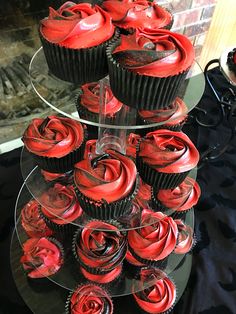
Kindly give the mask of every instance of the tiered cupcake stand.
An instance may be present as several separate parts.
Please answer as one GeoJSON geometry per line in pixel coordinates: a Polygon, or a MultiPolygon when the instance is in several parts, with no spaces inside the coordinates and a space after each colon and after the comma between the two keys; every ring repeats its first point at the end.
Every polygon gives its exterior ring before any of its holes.
{"type": "MultiPolygon", "coordinates": [[[[78,264],[71,251],[71,240],[64,239],[65,256],[64,265],[56,274],[42,280],[28,280],[20,263],[20,258],[22,254],[22,245],[28,238],[21,225],[21,210],[31,199],[35,199],[43,206],[40,195],[57,181],[49,182],[45,181],[41,171],[25,148],[22,149],[21,168],[24,182],[17,199],[15,209],[15,232],[12,239],[11,250],[11,263],[14,280],[21,295],[27,305],[33,312],[42,314],[53,313],[61,314],[65,312],[65,304],[69,291],[73,291],[78,285],[89,282],[80,273],[78,264]]],[[[151,125],[138,125],[136,118],[137,113],[135,109],[124,106],[122,114],[110,124],[101,113],[99,117],[99,122],[85,120],[79,117],[74,103],[70,102],[63,104],[63,108],[57,107],[57,102],[61,95],[52,95],[44,87],[53,84],[58,84],[58,80],[49,74],[42,47],[33,56],[30,66],[30,73],[33,87],[38,96],[49,106],[62,115],[75,119],[85,124],[94,130],[98,129],[97,151],[101,152],[110,147],[125,153],[126,135],[138,129],[144,129],[151,126],[157,126],[161,123],[155,123],[151,125]],[[37,79],[32,79],[32,73],[38,73],[37,79]]],[[[133,314],[133,298],[128,296],[140,289],[139,278],[136,274],[129,271],[124,264],[121,277],[105,287],[114,301],[114,314],[122,313],[133,314]],[[124,302],[120,302],[120,297],[125,297],[124,302]]],[[[177,295],[176,304],[184,291],[189,277],[192,261],[191,253],[179,255],[172,253],[169,257],[167,263],[162,269],[175,283],[177,288],[177,295]]],[[[200,99],[204,91],[205,83],[203,74],[195,75],[195,71],[200,69],[197,63],[195,63],[179,92],[179,97],[183,99],[187,106],[189,111],[193,109],[200,99]]],[[[133,228],[141,228],[139,221],[141,210],[137,205],[134,212],[138,224],[130,226],[130,221],[135,217],[122,217],[118,219],[123,229],[127,231],[133,228]]],[[[194,209],[192,208],[180,217],[184,223],[194,228],[194,209]]],[[[91,218],[84,214],[80,219],[72,223],[82,229],[91,218]]],[[[68,94],[76,88],[72,84],[60,81],[60,83],[68,86],[68,94]]],[[[109,78],[105,78],[100,82],[102,94],[105,85],[109,83],[109,78]]],[[[191,177],[196,178],[196,168],[189,173],[191,177]]],[[[153,285],[153,281],[144,283],[145,288],[153,285]]],[[[67,180],[73,180],[73,173],[68,175],[67,180]]],[[[147,207],[151,208],[151,203],[146,203],[147,207]]],[[[134,313],[139,313],[137,308],[134,313]]]]}

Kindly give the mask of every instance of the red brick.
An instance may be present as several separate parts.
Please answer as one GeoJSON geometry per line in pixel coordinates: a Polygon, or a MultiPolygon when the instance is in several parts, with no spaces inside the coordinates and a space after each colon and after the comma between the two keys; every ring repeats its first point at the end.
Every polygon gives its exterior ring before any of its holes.
{"type": "Polygon", "coordinates": [[[202,9],[197,9],[193,10],[188,10],[184,12],[179,13],[174,15],[174,23],[173,27],[179,27],[181,26],[190,24],[195,23],[201,19],[202,11],[202,9]]]}
{"type": "Polygon", "coordinates": [[[196,35],[198,35],[207,31],[209,28],[211,21],[205,21],[189,26],[185,27],[185,29],[184,34],[189,37],[196,35]]]}
{"type": "Polygon", "coordinates": [[[198,7],[212,5],[210,4],[214,4],[218,1],[216,0],[193,0],[192,4],[192,8],[198,7]]]}

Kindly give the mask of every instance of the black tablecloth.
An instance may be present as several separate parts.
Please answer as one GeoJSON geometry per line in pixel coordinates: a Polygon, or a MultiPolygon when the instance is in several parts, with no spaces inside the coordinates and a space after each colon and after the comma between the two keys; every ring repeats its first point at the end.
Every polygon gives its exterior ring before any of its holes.
{"type": "MultiPolygon", "coordinates": [[[[184,294],[174,310],[174,314],[236,314],[236,138],[224,154],[213,162],[205,164],[198,172],[198,181],[201,187],[202,195],[198,204],[195,209],[195,227],[198,243],[193,252],[193,267],[188,285],[184,294]]],[[[11,273],[9,256],[11,235],[14,227],[14,207],[17,195],[22,183],[19,161],[20,149],[0,155],[0,196],[1,201],[0,212],[1,216],[0,223],[0,314],[27,314],[31,313],[17,292],[11,273]]],[[[230,134],[227,125],[222,125],[215,129],[208,129],[192,125],[184,128],[195,141],[198,148],[202,151],[207,147],[218,142],[224,143],[230,134]]],[[[217,108],[217,103],[210,89],[207,86],[204,95],[200,103],[200,107],[207,109],[209,113],[208,118],[216,119],[219,115],[217,108]]],[[[229,86],[217,68],[210,72],[215,85],[220,92],[224,92],[229,86]]]]}

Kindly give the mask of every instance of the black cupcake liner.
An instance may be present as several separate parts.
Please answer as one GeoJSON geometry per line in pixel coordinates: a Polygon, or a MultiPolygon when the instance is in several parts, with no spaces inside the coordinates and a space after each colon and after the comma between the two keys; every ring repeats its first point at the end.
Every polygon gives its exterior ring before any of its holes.
{"type": "Polygon", "coordinates": [[[41,35],[40,28],[39,33],[40,38],[43,48],[46,60],[50,71],[53,75],[62,80],[70,82],[76,84],[83,84],[89,82],[97,81],[104,77],[108,74],[108,68],[106,56],[106,49],[107,45],[111,43],[119,37],[119,32],[115,31],[113,37],[100,45],[89,48],[74,49],[63,47],[48,41],[41,35]]]}
{"type": "Polygon", "coordinates": [[[110,203],[95,201],[87,197],[80,192],[75,183],[74,185],[74,189],[79,201],[80,205],[85,213],[90,217],[102,220],[109,220],[118,218],[127,214],[130,212],[132,205],[132,201],[137,194],[139,186],[139,181],[137,178],[133,188],[133,189],[128,196],[120,200],[110,203]]]}
{"type": "Polygon", "coordinates": [[[113,93],[116,98],[128,106],[138,109],[155,110],[169,106],[174,100],[178,94],[179,88],[186,77],[188,72],[188,69],[177,75],[162,78],[150,76],[140,75],[124,68],[113,58],[112,53],[114,49],[118,46],[120,41],[118,40],[110,44],[107,48],[107,57],[109,70],[110,84],[113,93]]]}
{"type": "MultiPolygon", "coordinates": [[[[72,244],[72,251],[75,258],[80,265],[88,272],[95,275],[100,275],[107,274],[113,270],[120,265],[122,265],[123,261],[125,258],[128,246],[127,247],[127,243],[128,242],[124,243],[123,251],[120,263],[114,265],[114,267],[104,270],[100,269],[102,268],[95,267],[91,267],[84,263],[79,257],[76,250],[76,241],[77,237],[82,230],[80,227],[75,233],[73,237],[72,244]]],[[[110,224],[117,226],[121,229],[121,226],[115,221],[111,221],[110,224]]]]}
{"type": "Polygon", "coordinates": [[[148,184],[158,189],[171,189],[176,187],[181,183],[182,183],[189,173],[191,171],[187,171],[182,173],[169,173],[159,172],[152,168],[142,161],[142,158],[141,158],[137,156],[136,159],[136,165],[140,175],[143,181],[148,184]]]}
{"type": "Polygon", "coordinates": [[[87,132],[84,128],[84,138],[82,144],[78,148],[66,155],[60,158],[54,157],[46,157],[37,155],[33,153],[31,153],[35,161],[40,168],[46,171],[48,171],[54,173],[64,173],[69,171],[73,169],[74,168],[74,164],[83,159],[84,151],[85,147],[85,143],[87,139],[87,132]]]}

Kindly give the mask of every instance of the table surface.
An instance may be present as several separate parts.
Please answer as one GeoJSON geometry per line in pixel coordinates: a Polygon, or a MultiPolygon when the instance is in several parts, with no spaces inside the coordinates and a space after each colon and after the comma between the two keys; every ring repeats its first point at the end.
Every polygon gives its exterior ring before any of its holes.
{"type": "MultiPolygon", "coordinates": [[[[198,204],[195,209],[196,222],[195,228],[198,243],[193,252],[193,265],[188,285],[184,295],[173,311],[176,314],[236,314],[236,201],[236,138],[224,154],[219,158],[201,168],[198,173],[198,182],[201,186],[202,194],[198,204]]],[[[14,206],[18,192],[22,184],[22,180],[19,163],[20,148],[0,156],[0,198],[1,202],[0,211],[1,215],[0,226],[0,314],[28,314],[32,313],[27,307],[17,291],[11,272],[9,254],[11,237],[14,227],[14,206]]],[[[185,127],[185,130],[194,141],[201,152],[218,141],[224,143],[230,134],[227,125],[222,125],[216,129],[208,129],[191,125],[185,127]]],[[[199,106],[209,111],[208,118],[213,119],[218,118],[217,104],[215,99],[207,86],[199,106]]],[[[211,78],[221,94],[229,85],[219,71],[216,69],[211,72],[211,78]]],[[[129,302],[128,296],[123,302],[129,302]]],[[[117,303],[122,304],[121,300],[117,303]]]]}

